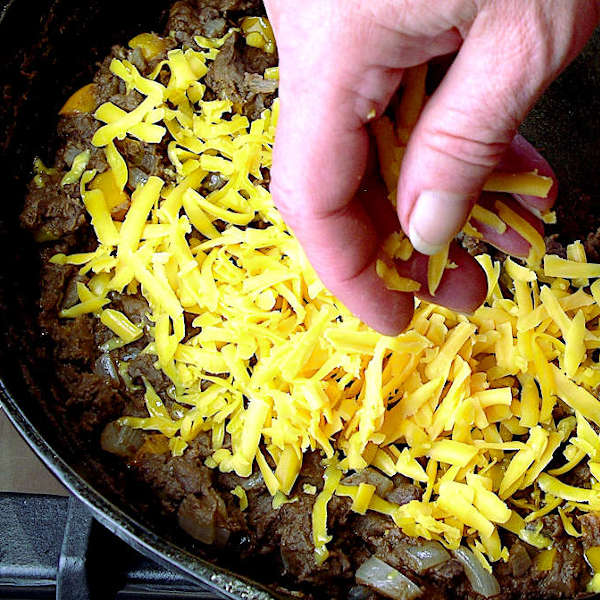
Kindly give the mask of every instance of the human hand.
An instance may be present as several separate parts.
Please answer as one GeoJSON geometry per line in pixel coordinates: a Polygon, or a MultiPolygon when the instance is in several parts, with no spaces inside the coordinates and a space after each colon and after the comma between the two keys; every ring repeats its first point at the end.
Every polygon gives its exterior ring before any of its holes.
{"type": "MultiPolygon", "coordinates": [[[[413,295],[388,290],[374,271],[385,234],[401,225],[418,251],[432,255],[461,230],[490,173],[499,166],[504,170],[527,171],[537,168],[540,174],[554,176],[548,164],[520,137],[515,138],[517,127],[545,88],[582,48],[600,18],[600,6],[593,0],[380,0],[372,3],[365,0],[264,0],[277,37],[280,60],[280,114],[271,183],[274,200],[325,285],[353,312],[382,333],[395,334],[406,327],[413,313],[413,295]],[[398,183],[397,218],[379,181],[366,172],[369,153],[369,137],[366,126],[371,115],[381,115],[401,82],[404,69],[459,50],[457,57],[420,116],[409,141],[398,183]]],[[[434,301],[469,313],[485,299],[485,277],[475,261],[462,249],[453,244],[450,257],[460,268],[445,272],[434,301]]],[[[530,245],[510,227],[504,235],[483,228],[484,238],[509,253],[526,256],[530,245]]],[[[556,183],[547,198],[516,197],[513,207],[540,230],[541,226],[529,210],[548,210],[556,197],[556,183]]],[[[400,274],[426,282],[426,256],[416,253],[400,274]]]]}

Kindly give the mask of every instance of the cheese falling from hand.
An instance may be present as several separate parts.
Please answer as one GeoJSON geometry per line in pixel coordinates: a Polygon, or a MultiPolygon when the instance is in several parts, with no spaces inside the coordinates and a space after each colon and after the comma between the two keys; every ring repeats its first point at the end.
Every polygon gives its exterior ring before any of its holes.
{"type": "MultiPolygon", "coordinates": [[[[598,285],[574,291],[568,279],[594,279],[600,272],[579,253],[577,261],[546,258],[546,273],[534,265],[529,270],[511,261],[501,266],[486,255],[479,258],[491,284],[486,304],[469,317],[419,301],[409,330],[394,338],[376,334],[351,314],[324,288],[272,202],[263,173],[270,168],[278,109],[277,101],[254,122],[236,113],[228,100],[204,100],[203,77],[224,41],[197,38],[198,49],[172,50],[161,66],[171,73],[168,85],[157,82],[159,69],[146,79],[128,61],[113,60],[112,72],[144,97],[140,105],[129,113],[105,103],[95,114],[104,122],[93,142],[104,147],[120,193],[127,179],[127,168],[114,142],[128,136],[167,144],[174,176],[168,183],[153,176],[134,192],[123,222],[113,221],[96,172],[83,172],[80,188],[99,241],[96,251],[71,256],[55,255],[53,263],[77,265],[92,281],[78,284],[79,303],[60,314],[65,319],[92,312],[116,334],[110,350],[139,338],[140,332],[122,313],[110,308],[110,291],[141,292],[150,305],[147,353],[174,383],[171,401],[165,403],[145,380],[147,417],[122,417],[120,423],[166,436],[172,453],[179,456],[200,432],[212,433],[213,451],[206,465],[246,477],[258,469],[279,507],[293,491],[304,453],[315,448],[328,460],[325,485],[314,504],[313,533],[319,562],[327,558],[327,504],[334,493],[352,498],[354,510],[385,513],[408,535],[438,540],[451,549],[467,542],[485,562],[507,557],[497,532],[504,528],[543,549],[548,541],[526,520],[559,509],[566,523],[576,502],[578,511],[600,510],[600,483],[591,479],[586,488],[573,488],[545,470],[562,451],[566,459],[560,473],[567,473],[582,452],[591,461],[600,461],[600,439],[589,423],[600,423],[600,403],[593,393],[600,384],[600,369],[590,353],[600,347],[598,285]],[[375,495],[371,486],[342,486],[341,474],[371,466],[390,475],[403,474],[425,490],[424,499],[399,506],[375,495]],[[204,193],[202,182],[214,174],[224,185],[204,193]],[[553,416],[559,400],[578,416],[553,416]],[[526,504],[512,495],[525,489],[532,491],[526,504]],[[231,447],[223,447],[225,431],[231,436],[231,447]],[[188,321],[197,329],[189,336],[188,321]]],[[[400,234],[388,242],[390,256],[409,257],[412,251],[400,234]]],[[[380,120],[378,142],[395,131],[380,120]]],[[[387,166],[397,169],[399,155],[383,154],[387,166]]],[[[438,267],[428,282],[434,292],[441,276],[438,267]]],[[[393,284],[409,289],[415,282],[400,280],[393,284]]],[[[247,500],[241,488],[234,491],[243,506],[247,500]]]]}

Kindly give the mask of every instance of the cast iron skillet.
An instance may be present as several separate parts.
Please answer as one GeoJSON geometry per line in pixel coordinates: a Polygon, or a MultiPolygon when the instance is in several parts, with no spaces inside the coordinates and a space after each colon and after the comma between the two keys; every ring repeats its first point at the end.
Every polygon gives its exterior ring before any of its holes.
{"type": "MultiPolygon", "coordinates": [[[[95,62],[107,54],[112,43],[122,43],[135,33],[150,29],[160,30],[165,8],[165,1],[131,0],[122,3],[115,0],[0,0],[0,81],[4,98],[0,106],[0,192],[2,199],[0,215],[0,404],[28,443],[65,486],[89,507],[96,518],[115,534],[146,555],[218,590],[224,597],[265,600],[285,597],[264,587],[273,581],[263,569],[252,569],[254,565],[228,564],[227,557],[220,557],[218,565],[198,556],[203,551],[140,511],[126,489],[119,496],[114,490],[122,480],[91,453],[82,452],[60,425],[41,410],[45,398],[56,394],[47,363],[39,359],[37,349],[44,342],[34,333],[39,266],[37,251],[28,234],[19,229],[18,220],[34,156],[39,155],[51,162],[53,147],[45,142],[52,139],[58,109],[70,93],[88,81],[95,62]]],[[[562,185],[558,213],[565,239],[580,239],[600,226],[600,211],[588,208],[600,194],[600,35],[596,35],[582,56],[566,71],[538,104],[523,127],[523,134],[543,151],[555,169],[562,185]]]]}

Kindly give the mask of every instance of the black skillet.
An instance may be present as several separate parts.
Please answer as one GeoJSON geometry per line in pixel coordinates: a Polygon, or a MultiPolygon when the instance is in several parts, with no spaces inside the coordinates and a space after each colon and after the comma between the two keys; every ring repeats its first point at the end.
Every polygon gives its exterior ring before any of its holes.
{"type": "MultiPolygon", "coordinates": [[[[161,30],[166,2],[144,0],[86,0],[0,0],[0,66],[3,100],[0,106],[0,167],[3,173],[0,190],[0,326],[0,404],[28,443],[65,486],[89,507],[96,518],[115,534],[146,555],[218,590],[224,597],[263,600],[285,597],[264,587],[273,581],[265,569],[221,558],[214,562],[158,520],[151,520],[130,493],[121,477],[91,452],[82,452],[61,425],[39,407],[55,392],[50,371],[36,349],[44,344],[34,332],[39,268],[37,251],[29,236],[19,229],[18,218],[35,155],[52,159],[52,143],[58,109],[68,94],[89,81],[93,64],[107,54],[111,44],[124,42],[135,33],[150,29],[161,30]]],[[[600,196],[600,34],[596,35],[582,56],[558,80],[538,104],[521,130],[544,154],[555,168],[561,184],[558,214],[565,240],[583,238],[600,227],[600,210],[593,208],[600,196]]]]}

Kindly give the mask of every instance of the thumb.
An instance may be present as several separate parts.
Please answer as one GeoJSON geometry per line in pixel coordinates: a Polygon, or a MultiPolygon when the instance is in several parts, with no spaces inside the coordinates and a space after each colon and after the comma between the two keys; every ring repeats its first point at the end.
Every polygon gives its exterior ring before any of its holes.
{"type": "Polygon", "coordinates": [[[403,227],[417,250],[426,254],[435,254],[461,230],[487,178],[497,165],[514,136],[519,125],[534,103],[552,79],[581,46],[572,38],[587,38],[574,33],[553,31],[557,8],[546,18],[532,6],[540,3],[524,3],[508,0],[487,4],[475,19],[457,57],[441,84],[425,107],[409,143],[402,168],[398,192],[398,212],[403,227]]]}

